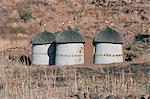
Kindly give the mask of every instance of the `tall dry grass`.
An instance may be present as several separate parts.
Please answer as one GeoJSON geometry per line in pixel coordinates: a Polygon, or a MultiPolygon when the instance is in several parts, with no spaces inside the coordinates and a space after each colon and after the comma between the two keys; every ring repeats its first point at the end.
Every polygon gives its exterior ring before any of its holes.
{"type": "Polygon", "coordinates": [[[134,95],[139,97],[140,96],[150,92],[150,73],[145,73],[139,72],[138,74],[126,73],[123,72],[110,74],[108,73],[102,73],[101,69],[98,67],[93,67],[91,70],[91,67],[70,67],[66,66],[62,67],[54,67],[42,66],[28,67],[15,62],[15,64],[7,62],[6,64],[4,61],[2,65],[1,63],[1,67],[3,67],[0,71],[0,94],[1,98],[10,99],[69,99],[71,95],[74,96],[80,92],[81,93],[86,93],[90,94],[94,93],[100,95],[106,96],[111,95],[120,96],[134,95]]]}
{"type": "Polygon", "coordinates": [[[9,48],[22,47],[22,46],[29,47],[30,43],[30,40],[28,39],[15,39],[17,40],[4,39],[0,38],[0,51],[3,51],[9,48]]]}

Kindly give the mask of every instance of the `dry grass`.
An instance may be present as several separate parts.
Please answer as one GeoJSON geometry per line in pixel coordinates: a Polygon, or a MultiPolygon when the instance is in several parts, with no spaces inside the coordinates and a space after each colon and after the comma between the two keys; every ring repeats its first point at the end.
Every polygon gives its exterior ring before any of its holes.
{"type": "Polygon", "coordinates": [[[101,67],[94,66],[94,67],[71,66],[55,67],[57,66],[52,67],[44,66],[34,66],[28,67],[24,65],[22,65],[18,63],[12,63],[11,61],[7,61],[3,60],[1,64],[0,77],[0,94],[1,98],[12,99],[69,99],[70,96],[73,96],[79,93],[86,93],[90,94],[94,93],[100,95],[106,96],[111,95],[120,96],[134,95],[138,97],[145,94],[150,92],[150,74],[146,73],[140,72],[136,74],[132,73],[124,73],[126,72],[122,71],[119,73],[114,73],[110,74],[108,70],[107,73],[103,73],[101,67]]]}
{"type": "Polygon", "coordinates": [[[1,47],[0,51],[3,51],[10,48],[20,47],[24,46],[28,47],[26,46],[30,46],[30,40],[28,39],[15,39],[17,40],[4,39],[0,38],[0,49],[1,47]]]}

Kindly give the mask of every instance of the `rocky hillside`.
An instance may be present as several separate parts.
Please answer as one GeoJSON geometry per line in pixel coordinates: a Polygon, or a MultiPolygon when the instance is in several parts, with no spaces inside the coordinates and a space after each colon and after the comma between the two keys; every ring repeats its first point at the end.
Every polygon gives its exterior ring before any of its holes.
{"type": "Polygon", "coordinates": [[[149,1],[143,1],[145,2],[139,1],[135,2],[122,0],[123,1],[94,0],[40,0],[1,0],[0,5],[0,35],[1,37],[12,38],[12,39],[17,36],[22,37],[17,35],[24,35],[23,37],[31,36],[34,33],[38,32],[43,25],[43,24],[47,24],[47,29],[52,32],[60,31],[60,30],[64,29],[68,26],[70,26],[79,30],[85,33],[87,37],[92,38],[98,29],[102,29],[107,26],[106,25],[111,27],[122,33],[124,37],[126,42],[131,41],[133,37],[135,34],[144,33],[150,33],[149,26],[150,15],[149,14],[149,8],[148,4],[150,3],[149,1]]]}

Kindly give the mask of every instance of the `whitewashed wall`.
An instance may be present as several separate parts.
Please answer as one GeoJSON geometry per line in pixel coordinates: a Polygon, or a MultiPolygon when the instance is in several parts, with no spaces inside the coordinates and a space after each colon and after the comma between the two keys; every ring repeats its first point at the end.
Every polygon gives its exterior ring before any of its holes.
{"type": "Polygon", "coordinates": [[[46,44],[42,45],[33,45],[32,50],[32,64],[41,65],[50,65],[54,64],[55,60],[55,45],[53,44],[46,44]]]}
{"type": "Polygon", "coordinates": [[[96,43],[95,52],[95,61],[94,59],[95,64],[103,64],[118,63],[123,62],[122,48],[122,44],[118,44],[104,43],[98,43],[97,45],[96,43]]]}
{"type": "Polygon", "coordinates": [[[69,65],[80,64],[84,64],[84,45],[81,43],[77,43],[69,44],[71,43],[67,43],[65,44],[56,44],[56,53],[55,64],[58,65],[69,65]]]}

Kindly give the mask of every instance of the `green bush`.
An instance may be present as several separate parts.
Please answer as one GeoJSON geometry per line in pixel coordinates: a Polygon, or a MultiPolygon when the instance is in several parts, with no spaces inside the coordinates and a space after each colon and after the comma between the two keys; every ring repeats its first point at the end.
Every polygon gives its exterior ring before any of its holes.
{"type": "Polygon", "coordinates": [[[26,9],[24,9],[20,11],[20,19],[24,21],[25,22],[26,22],[32,18],[32,16],[31,12],[26,9]]]}

